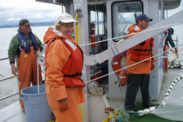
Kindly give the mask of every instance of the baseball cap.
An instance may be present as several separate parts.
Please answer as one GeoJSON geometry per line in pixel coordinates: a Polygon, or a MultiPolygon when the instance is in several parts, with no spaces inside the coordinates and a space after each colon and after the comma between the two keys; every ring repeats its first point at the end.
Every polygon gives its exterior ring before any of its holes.
{"type": "Polygon", "coordinates": [[[154,20],[148,17],[146,16],[148,15],[142,14],[141,14],[136,17],[136,22],[139,20],[151,21],[154,20]]]}
{"type": "Polygon", "coordinates": [[[33,23],[31,23],[26,19],[22,19],[21,21],[20,19],[19,26],[22,25],[29,25],[33,23]]]}
{"type": "Polygon", "coordinates": [[[77,22],[77,21],[73,19],[73,18],[70,14],[66,13],[64,13],[59,16],[57,18],[55,22],[55,25],[59,23],[59,22],[66,23],[77,22]]]}

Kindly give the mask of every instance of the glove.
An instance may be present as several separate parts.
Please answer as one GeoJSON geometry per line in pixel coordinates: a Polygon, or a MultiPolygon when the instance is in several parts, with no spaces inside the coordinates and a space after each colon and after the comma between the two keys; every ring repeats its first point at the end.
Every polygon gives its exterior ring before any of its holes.
{"type": "Polygon", "coordinates": [[[62,113],[68,110],[68,104],[67,99],[65,100],[59,101],[60,107],[61,105],[60,112],[62,113]]]}
{"type": "Polygon", "coordinates": [[[175,53],[177,54],[178,52],[177,48],[173,48],[175,49],[175,53]]]}
{"type": "Polygon", "coordinates": [[[154,62],[151,62],[151,69],[152,71],[155,67],[155,66],[154,62]]]}

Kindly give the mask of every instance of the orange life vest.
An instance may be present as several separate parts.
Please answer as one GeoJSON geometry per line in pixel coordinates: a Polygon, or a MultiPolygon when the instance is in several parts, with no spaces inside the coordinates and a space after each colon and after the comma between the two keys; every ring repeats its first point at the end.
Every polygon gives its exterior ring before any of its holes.
{"type": "Polygon", "coordinates": [[[149,57],[153,55],[152,53],[153,41],[154,40],[152,37],[146,40],[144,45],[141,46],[140,49],[133,49],[135,50],[131,49],[127,50],[129,51],[130,54],[131,52],[131,57],[129,57],[133,60],[137,61],[141,61],[147,59],[149,60],[145,60],[147,61],[151,60],[147,58],[151,58],[149,57]]]}
{"type": "MultiPolygon", "coordinates": [[[[64,38],[61,38],[63,42],[67,47],[69,49],[71,53],[70,57],[65,65],[62,70],[62,72],[64,76],[63,80],[61,80],[65,83],[66,87],[84,87],[85,85],[85,84],[82,80],[81,78],[83,65],[83,52],[78,45],[76,46],[71,42],[64,38]]],[[[47,56],[47,50],[49,46],[51,43],[52,42],[56,40],[54,39],[52,40],[50,40],[47,45],[45,51],[45,66],[47,69],[47,64],[46,60],[47,56]]]]}

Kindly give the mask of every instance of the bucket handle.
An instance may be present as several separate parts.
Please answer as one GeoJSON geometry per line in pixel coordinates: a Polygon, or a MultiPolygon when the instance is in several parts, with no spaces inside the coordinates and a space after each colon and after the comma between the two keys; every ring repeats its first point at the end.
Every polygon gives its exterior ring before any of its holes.
{"type": "Polygon", "coordinates": [[[25,97],[22,93],[20,99],[25,100],[26,96],[25,97]]]}

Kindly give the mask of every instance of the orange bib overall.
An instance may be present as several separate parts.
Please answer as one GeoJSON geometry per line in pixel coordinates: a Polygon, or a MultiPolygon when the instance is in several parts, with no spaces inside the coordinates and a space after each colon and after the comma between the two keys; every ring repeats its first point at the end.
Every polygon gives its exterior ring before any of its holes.
{"type": "MultiPolygon", "coordinates": [[[[36,63],[38,55],[36,54],[36,50],[34,50],[33,46],[30,46],[30,53],[25,53],[25,52],[23,49],[19,57],[18,59],[17,57],[18,66],[17,71],[18,69],[18,79],[20,83],[19,88],[19,94],[21,97],[21,90],[30,86],[31,81],[32,83],[32,85],[37,85],[37,63],[36,63]]],[[[39,65],[39,83],[42,79],[41,72],[41,68],[39,65]]],[[[23,100],[20,100],[22,110],[24,110],[24,107],[23,100]]]]}

